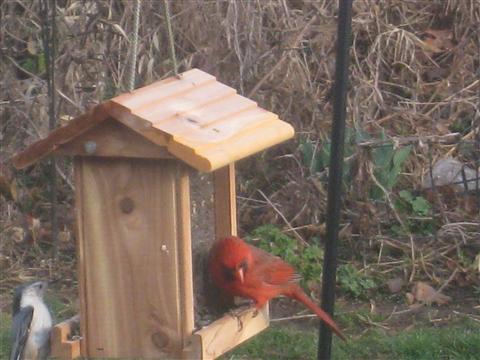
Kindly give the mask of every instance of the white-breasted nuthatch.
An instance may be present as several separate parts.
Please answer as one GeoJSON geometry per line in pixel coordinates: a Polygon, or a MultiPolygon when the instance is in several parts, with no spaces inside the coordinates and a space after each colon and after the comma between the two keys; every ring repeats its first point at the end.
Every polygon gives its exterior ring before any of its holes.
{"type": "Polygon", "coordinates": [[[50,347],[50,333],[52,325],[52,318],[50,312],[43,299],[44,294],[48,284],[44,281],[37,281],[19,286],[15,290],[12,311],[11,343],[12,345],[10,360],[35,360],[46,359],[49,353],[50,347]]]}

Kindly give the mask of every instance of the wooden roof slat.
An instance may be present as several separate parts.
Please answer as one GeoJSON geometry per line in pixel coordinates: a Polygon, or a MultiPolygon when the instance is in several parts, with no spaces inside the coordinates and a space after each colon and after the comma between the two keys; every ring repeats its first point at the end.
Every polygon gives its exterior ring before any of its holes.
{"type": "Polygon", "coordinates": [[[279,120],[277,115],[273,113],[257,107],[258,108],[249,109],[239,113],[230,119],[224,119],[224,121],[213,122],[204,127],[202,130],[216,133],[217,134],[222,134],[223,138],[228,138],[245,131],[253,127],[259,126],[266,121],[270,121],[279,120]]]}
{"type": "MultiPolygon", "coordinates": [[[[199,108],[194,108],[193,110],[185,112],[169,119],[155,126],[161,130],[171,134],[176,138],[183,135],[188,136],[189,132],[194,131],[215,125],[224,121],[234,121],[238,116],[242,116],[241,113],[250,110],[256,109],[256,103],[239,95],[234,95],[199,108]]],[[[206,133],[212,130],[205,130],[206,133]]]]}
{"type": "Polygon", "coordinates": [[[200,87],[195,87],[190,91],[180,94],[176,97],[174,102],[167,100],[156,102],[154,109],[149,106],[148,108],[134,109],[132,114],[143,118],[151,122],[154,127],[161,129],[161,124],[176,115],[193,110],[193,109],[202,107],[218,100],[234,94],[236,93],[235,89],[222,84],[213,82],[200,87]]]}
{"type": "Polygon", "coordinates": [[[183,114],[182,115],[194,120],[202,128],[227,119],[232,117],[241,112],[255,108],[257,108],[257,103],[249,99],[236,94],[235,95],[223,98],[222,101],[217,101],[204,107],[196,108],[183,114]]]}
{"type": "Polygon", "coordinates": [[[259,126],[251,127],[248,131],[242,132],[223,142],[214,147],[207,147],[198,151],[198,155],[209,159],[213,170],[214,169],[227,165],[228,163],[237,161],[263,150],[286,140],[293,136],[293,131],[290,125],[283,122],[279,124],[278,120],[273,119],[269,121],[262,122],[259,126]]]}
{"type": "Polygon", "coordinates": [[[292,127],[288,124],[277,119],[275,114],[271,113],[272,117],[266,119],[259,124],[250,128],[222,141],[210,145],[206,141],[202,147],[193,147],[189,141],[184,139],[178,139],[169,143],[168,150],[173,154],[186,162],[202,171],[211,171],[246,157],[264,149],[284,141],[292,137],[294,132],[292,127]]]}
{"type": "Polygon", "coordinates": [[[180,79],[173,77],[162,80],[138,89],[130,93],[126,93],[112,99],[115,103],[122,105],[126,108],[133,109],[140,109],[146,106],[150,103],[156,103],[163,100],[177,95],[185,91],[190,91],[194,87],[198,87],[210,82],[215,82],[215,77],[197,69],[193,69],[183,73],[180,79]]]}
{"type": "Polygon", "coordinates": [[[215,123],[203,128],[192,128],[187,132],[177,134],[173,133],[175,141],[187,144],[193,148],[197,149],[215,146],[220,142],[229,140],[233,136],[238,133],[247,131],[252,127],[258,126],[262,123],[266,121],[278,120],[278,117],[273,113],[257,108],[253,109],[247,110],[233,116],[226,121],[215,123]]]}
{"type": "Polygon", "coordinates": [[[155,143],[160,146],[165,146],[167,143],[167,137],[171,137],[169,135],[159,130],[154,128],[150,122],[140,117],[131,114],[129,110],[121,105],[111,102],[111,107],[109,111],[110,115],[117,120],[143,136],[149,140],[155,143]]]}

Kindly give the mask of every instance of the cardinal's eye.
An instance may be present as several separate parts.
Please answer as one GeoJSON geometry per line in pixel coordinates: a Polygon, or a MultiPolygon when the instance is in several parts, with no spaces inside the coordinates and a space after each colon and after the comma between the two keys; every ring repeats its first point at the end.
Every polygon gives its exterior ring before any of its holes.
{"type": "Polygon", "coordinates": [[[229,268],[227,267],[223,267],[223,274],[224,278],[228,281],[234,281],[235,279],[235,273],[234,269],[229,268]]]}

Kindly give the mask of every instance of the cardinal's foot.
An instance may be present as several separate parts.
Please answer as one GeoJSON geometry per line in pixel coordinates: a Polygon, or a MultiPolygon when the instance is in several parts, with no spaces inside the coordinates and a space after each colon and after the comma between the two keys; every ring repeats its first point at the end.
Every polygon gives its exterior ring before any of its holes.
{"type": "Polygon", "coordinates": [[[243,313],[244,309],[241,310],[243,311],[238,311],[238,309],[233,309],[229,311],[229,315],[237,320],[238,330],[239,332],[243,330],[243,323],[241,319],[241,314],[243,313]]]}

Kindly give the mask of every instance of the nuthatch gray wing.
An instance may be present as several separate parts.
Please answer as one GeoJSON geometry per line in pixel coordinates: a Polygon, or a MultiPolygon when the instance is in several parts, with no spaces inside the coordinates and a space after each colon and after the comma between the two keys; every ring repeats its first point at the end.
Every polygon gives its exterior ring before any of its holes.
{"type": "Polygon", "coordinates": [[[12,317],[11,340],[12,348],[10,356],[10,360],[43,360],[48,356],[50,348],[50,333],[52,325],[52,317],[43,299],[44,294],[47,287],[47,282],[41,281],[34,282],[19,286],[15,291],[13,305],[12,317]]]}

